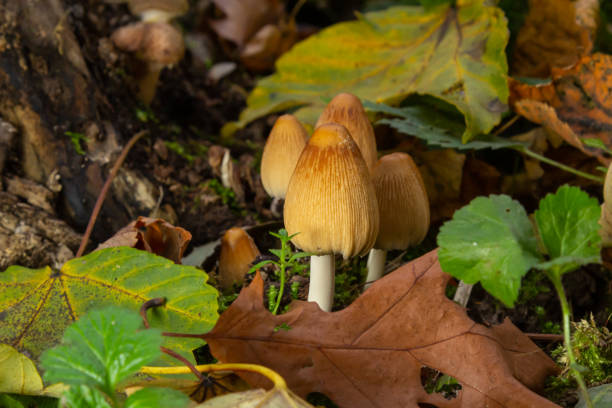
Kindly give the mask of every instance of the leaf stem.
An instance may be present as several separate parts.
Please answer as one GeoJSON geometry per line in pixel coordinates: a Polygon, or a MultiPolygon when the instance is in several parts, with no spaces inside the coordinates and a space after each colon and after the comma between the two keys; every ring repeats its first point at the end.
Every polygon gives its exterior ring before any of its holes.
{"type": "Polygon", "coordinates": [[[547,271],[547,275],[553,284],[560,300],[563,318],[563,323],[564,341],[569,362],[570,369],[575,379],[578,384],[584,399],[588,408],[593,408],[593,406],[584,381],[580,372],[577,368],[577,363],[574,354],[571,342],[570,319],[571,312],[564,289],[561,278],[561,274],[558,267],[554,268],[554,269],[547,271]]]}
{"type": "Polygon", "coordinates": [[[284,290],[285,283],[285,279],[287,251],[287,239],[281,237],[281,255],[279,260],[280,262],[280,286],[276,301],[272,314],[276,315],[281,302],[284,290]]]}
{"type": "Polygon", "coordinates": [[[574,174],[581,177],[603,184],[605,178],[586,173],[568,166],[539,154],[525,147],[514,147],[514,149],[525,154],[526,155],[543,162],[566,171],[574,174]]]}
{"type": "MultiPolygon", "coordinates": [[[[226,363],[228,364],[215,364],[199,365],[195,366],[199,373],[222,371],[246,371],[260,374],[266,377],[273,382],[275,387],[280,388],[288,388],[284,378],[274,371],[266,367],[260,365],[252,364],[226,363]]],[[[161,367],[143,366],[140,370],[141,373],[153,375],[158,374],[166,375],[173,374],[188,374],[192,371],[187,367],[161,367]]]]}

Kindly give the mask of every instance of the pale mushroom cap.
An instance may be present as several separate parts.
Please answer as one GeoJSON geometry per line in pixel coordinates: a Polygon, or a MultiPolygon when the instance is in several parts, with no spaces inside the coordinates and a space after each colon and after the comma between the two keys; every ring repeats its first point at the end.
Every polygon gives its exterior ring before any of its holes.
{"type": "Polygon", "coordinates": [[[306,145],[308,135],[306,131],[299,121],[293,115],[287,114],[279,117],[276,121],[271,131],[263,151],[261,166],[261,177],[264,188],[269,195],[276,198],[284,198],[289,184],[290,179],[302,151],[306,145]]]}
{"type": "Polygon", "coordinates": [[[311,137],[301,155],[291,178],[285,199],[284,216],[285,227],[290,235],[298,233],[291,241],[302,250],[319,255],[335,253],[342,254],[345,258],[366,253],[372,246],[378,233],[379,225],[378,207],[372,182],[364,160],[356,144],[342,125],[327,124],[319,127],[311,137]]]}
{"type": "Polygon", "coordinates": [[[374,131],[361,102],[356,96],[349,93],[340,93],[333,98],[326,107],[317,122],[315,128],[326,123],[336,123],[342,125],[347,129],[359,148],[371,174],[377,160],[377,151],[374,131]]]}
{"type": "Polygon", "coordinates": [[[187,0],[127,0],[131,13],[135,15],[140,15],[144,21],[166,21],[184,14],[188,11],[189,5],[187,0]]]}
{"type": "Polygon", "coordinates": [[[380,212],[380,230],[374,248],[387,250],[398,249],[405,249],[421,242],[425,237],[429,228],[430,220],[429,201],[420,172],[411,157],[407,153],[398,152],[380,157],[372,176],[380,212]]]}
{"type": "Polygon", "coordinates": [[[251,264],[260,253],[253,240],[243,228],[235,227],[226,231],[221,240],[221,250],[219,258],[219,268],[218,279],[220,286],[224,289],[230,289],[234,283],[240,284],[243,282],[245,274],[249,271],[251,264]]]}
{"type": "Polygon", "coordinates": [[[151,63],[156,63],[162,66],[166,66],[176,64],[183,56],[185,49],[183,37],[181,33],[176,28],[169,24],[165,23],[146,23],[138,22],[121,27],[112,34],[111,39],[116,46],[125,51],[138,53],[139,57],[151,63]]]}

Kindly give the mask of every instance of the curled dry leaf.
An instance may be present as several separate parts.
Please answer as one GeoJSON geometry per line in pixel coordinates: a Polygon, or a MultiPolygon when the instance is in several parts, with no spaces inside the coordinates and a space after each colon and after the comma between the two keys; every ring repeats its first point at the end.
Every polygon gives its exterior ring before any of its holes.
{"type": "Polygon", "coordinates": [[[559,134],[566,142],[590,155],[595,156],[603,163],[609,163],[609,159],[603,157],[601,150],[583,145],[581,138],[598,138],[608,147],[612,147],[612,82],[612,56],[604,54],[597,53],[590,56],[584,57],[572,68],[553,70],[552,83],[532,86],[514,81],[510,81],[511,101],[514,110],[531,121],[542,125],[549,130],[559,134]]]}
{"type": "Polygon", "coordinates": [[[569,66],[576,63],[581,57],[590,53],[593,47],[594,21],[591,16],[593,7],[598,7],[597,1],[547,0],[529,0],[529,12],[518,34],[516,41],[512,68],[513,74],[519,76],[544,78],[549,76],[552,68],[569,66]]]}
{"type": "MultiPolygon", "coordinates": [[[[431,404],[440,408],[509,407],[559,407],[530,390],[540,388],[547,376],[559,370],[546,355],[508,320],[501,325],[487,328],[470,320],[462,308],[445,297],[445,288],[450,277],[442,271],[437,260],[437,253],[433,251],[393,272],[375,283],[349,307],[336,313],[324,313],[314,303],[295,301],[287,314],[273,316],[263,306],[263,281],[259,275],[220,318],[212,331],[205,335],[214,356],[222,362],[256,363],[272,368],[285,378],[290,388],[302,397],[313,392],[323,392],[341,407],[416,407],[420,404],[431,404]],[[455,399],[447,400],[437,394],[427,394],[421,383],[421,369],[425,365],[457,378],[462,387],[455,399]]],[[[254,387],[266,386],[256,377],[245,377],[254,387]]]]}
{"type": "Polygon", "coordinates": [[[144,250],[164,257],[171,260],[176,263],[180,264],[185,250],[192,237],[190,233],[181,227],[176,227],[162,219],[150,218],[141,216],[137,219],[118,231],[115,235],[99,245],[96,250],[113,247],[126,246],[144,250]]]}

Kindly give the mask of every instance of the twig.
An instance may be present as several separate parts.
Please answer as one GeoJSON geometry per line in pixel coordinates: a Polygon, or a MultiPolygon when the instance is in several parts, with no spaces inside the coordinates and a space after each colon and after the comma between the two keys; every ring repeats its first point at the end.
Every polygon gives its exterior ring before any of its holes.
{"type": "Polygon", "coordinates": [[[95,223],[113,179],[114,179],[126,157],[130,150],[137,141],[149,131],[145,130],[137,133],[131,138],[125,146],[110,172],[108,177],[100,192],[95,204],[79,248],[75,256],[77,258],[83,255],[93,229],[95,223]]]}
{"type": "Polygon", "coordinates": [[[162,346],[160,347],[161,351],[182,362],[201,382],[205,381],[206,379],[198,369],[190,362],[179,354],[174,351],[162,346]]]}
{"type": "Polygon", "coordinates": [[[150,328],[150,325],[148,321],[147,314],[148,309],[152,308],[153,307],[163,306],[165,304],[166,300],[165,298],[153,298],[143,303],[141,307],[139,312],[143,320],[144,325],[146,329],[150,328]]]}
{"type": "Polygon", "coordinates": [[[497,129],[493,134],[495,136],[497,136],[506,130],[514,124],[520,117],[519,115],[516,115],[514,116],[504,124],[497,129]]]}
{"type": "Polygon", "coordinates": [[[453,301],[459,304],[463,307],[466,307],[470,297],[472,289],[474,285],[472,284],[466,284],[464,281],[460,280],[457,289],[453,298],[453,301]]]}

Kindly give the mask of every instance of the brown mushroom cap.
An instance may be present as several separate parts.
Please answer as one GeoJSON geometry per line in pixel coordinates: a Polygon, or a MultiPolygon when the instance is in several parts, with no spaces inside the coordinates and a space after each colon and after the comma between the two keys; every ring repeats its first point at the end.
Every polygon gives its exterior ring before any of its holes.
{"type": "Polygon", "coordinates": [[[251,265],[254,260],[260,253],[253,240],[243,228],[235,227],[226,231],[221,240],[221,249],[219,259],[219,268],[218,279],[220,286],[224,289],[230,289],[234,283],[241,284],[251,265]]]}
{"type": "Polygon", "coordinates": [[[430,218],[430,211],[428,198],[421,175],[410,155],[400,152],[396,152],[380,158],[375,168],[372,176],[380,212],[380,230],[374,247],[382,250],[403,249],[418,244],[424,239],[429,228],[430,218]]]}
{"type": "Polygon", "coordinates": [[[111,39],[118,48],[130,52],[136,52],[141,59],[164,66],[175,65],[182,57],[185,50],[184,41],[181,32],[171,25],[167,23],[158,22],[156,23],[148,23],[138,22],[121,27],[112,34],[111,39]]]}
{"type": "Polygon", "coordinates": [[[187,0],[128,0],[130,12],[135,15],[142,15],[152,11],[160,12],[164,14],[164,20],[166,21],[184,14],[188,11],[189,5],[187,0]]]}
{"type": "Polygon", "coordinates": [[[345,258],[366,253],[372,246],[378,233],[379,225],[378,207],[374,189],[366,164],[356,144],[343,126],[335,124],[326,124],[319,127],[309,140],[300,157],[290,180],[285,200],[284,217],[285,226],[289,234],[298,234],[292,239],[293,243],[303,250],[319,255],[335,253],[342,254],[345,258]]]}
{"type": "Polygon", "coordinates": [[[336,123],[346,127],[352,137],[358,146],[370,172],[372,172],[377,160],[377,151],[374,131],[361,102],[356,96],[349,93],[340,93],[333,98],[326,107],[317,122],[315,128],[326,123],[336,123]]]}
{"type": "Polygon", "coordinates": [[[263,151],[261,166],[261,177],[264,188],[269,195],[276,198],[284,198],[288,187],[289,181],[302,151],[306,145],[308,135],[306,131],[299,121],[293,115],[287,114],[279,117],[276,121],[271,131],[263,151]]]}

